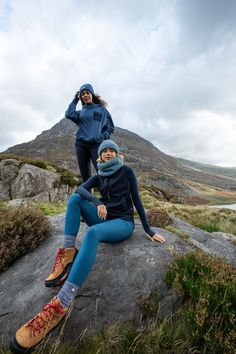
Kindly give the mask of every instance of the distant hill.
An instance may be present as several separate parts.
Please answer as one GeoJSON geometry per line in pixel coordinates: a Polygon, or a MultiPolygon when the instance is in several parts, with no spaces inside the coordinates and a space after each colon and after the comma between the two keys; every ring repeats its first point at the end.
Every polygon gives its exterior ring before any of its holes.
{"type": "MultiPolygon", "coordinates": [[[[180,159],[175,158],[162,152],[152,144],[138,135],[128,130],[117,127],[112,139],[117,142],[120,147],[121,151],[125,156],[127,164],[133,167],[137,174],[140,180],[148,184],[161,186],[164,190],[169,189],[174,193],[185,195],[194,194],[194,187],[192,187],[193,182],[228,190],[236,191],[236,178],[228,177],[214,173],[213,170],[197,170],[180,159]]],[[[12,153],[17,155],[41,158],[56,163],[72,170],[78,172],[78,168],[74,148],[76,125],[64,118],[48,130],[44,131],[33,140],[26,143],[16,145],[7,149],[4,153],[12,153]]]]}
{"type": "Polygon", "coordinates": [[[224,176],[236,179],[236,167],[228,168],[230,167],[223,167],[210,164],[206,164],[188,160],[180,158],[175,159],[180,162],[180,163],[184,165],[192,168],[196,170],[208,172],[212,174],[224,176]]]}

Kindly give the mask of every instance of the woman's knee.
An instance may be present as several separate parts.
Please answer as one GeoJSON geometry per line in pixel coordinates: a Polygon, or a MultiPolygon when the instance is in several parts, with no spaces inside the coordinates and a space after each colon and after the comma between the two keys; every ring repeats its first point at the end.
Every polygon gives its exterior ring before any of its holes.
{"type": "Polygon", "coordinates": [[[99,234],[96,228],[96,225],[94,225],[88,228],[86,233],[84,237],[84,241],[86,242],[86,241],[90,243],[95,242],[99,242],[99,234]]]}
{"type": "Polygon", "coordinates": [[[71,206],[76,204],[78,205],[79,203],[79,206],[82,200],[82,196],[81,198],[80,194],[75,193],[73,194],[72,194],[68,200],[68,206],[71,206]]]}

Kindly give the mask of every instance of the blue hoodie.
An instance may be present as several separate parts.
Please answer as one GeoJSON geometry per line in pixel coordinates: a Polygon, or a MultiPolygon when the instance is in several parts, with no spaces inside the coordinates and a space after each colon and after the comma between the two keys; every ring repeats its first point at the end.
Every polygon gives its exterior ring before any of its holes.
{"type": "Polygon", "coordinates": [[[76,135],[76,145],[82,143],[101,143],[102,141],[110,138],[114,131],[114,124],[111,115],[107,109],[103,106],[99,104],[94,104],[84,105],[80,111],[76,111],[76,107],[78,100],[76,97],[70,104],[66,112],[65,113],[65,117],[69,119],[75,123],[78,127],[76,135]]]}

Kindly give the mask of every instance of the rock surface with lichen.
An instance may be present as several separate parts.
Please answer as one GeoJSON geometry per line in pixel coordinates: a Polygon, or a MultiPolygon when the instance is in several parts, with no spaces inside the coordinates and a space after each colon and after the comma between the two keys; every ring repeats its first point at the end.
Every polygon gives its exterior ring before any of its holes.
{"type": "MultiPolygon", "coordinates": [[[[177,255],[182,255],[196,247],[201,249],[205,252],[222,257],[231,265],[235,267],[236,252],[235,241],[236,237],[228,234],[216,233],[211,234],[173,217],[172,228],[189,235],[187,239],[182,238],[176,234],[162,229],[154,229],[167,238],[167,242],[163,244],[151,242],[146,238],[140,222],[136,222],[136,228],[131,238],[125,242],[114,244],[101,244],[99,249],[94,267],[82,286],[74,303],[74,308],[66,323],[63,336],[70,344],[78,342],[79,337],[84,333],[90,335],[99,331],[106,325],[119,321],[126,323],[131,321],[137,324],[142,323],[142,313],[138,304],[140,298],[148,296],[154,290],[160,295],[159,313],[161,317],[170,314],[182,303],[176,293],[169,289],[165,281],[166,267],[170,265],[177,255]]],[[[57,294],[58,288],[51,289],[44,287],[44,280],[50,272],[52,267],[56,248],[62,245],[64,220],[64,214],[49,218],[53,229],[53,235],[45,240],[35,251],[20,258],[6,271],[0,274],[0,331],[3,343],[8,343],[9,339],[21,325],[30,319],[41,309],[42,305],[46,303],[57,294]]],[[[77,247],[79,247],[87,227],[83,222],[77,240],[77,247]]],[[[50,335],[53,341],[59,335],[61,326],[57,327],[50,335]]]]}

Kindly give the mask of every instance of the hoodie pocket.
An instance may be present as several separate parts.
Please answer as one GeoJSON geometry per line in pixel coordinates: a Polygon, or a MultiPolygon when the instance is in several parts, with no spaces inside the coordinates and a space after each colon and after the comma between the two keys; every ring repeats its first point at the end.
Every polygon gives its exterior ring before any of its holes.
{"type": "Polygon", "coordinates": [[[102,119],[102,113],[98,112],[95,111],[93,114],[93,120],[98,121],[100,122],[102,119]]]}

